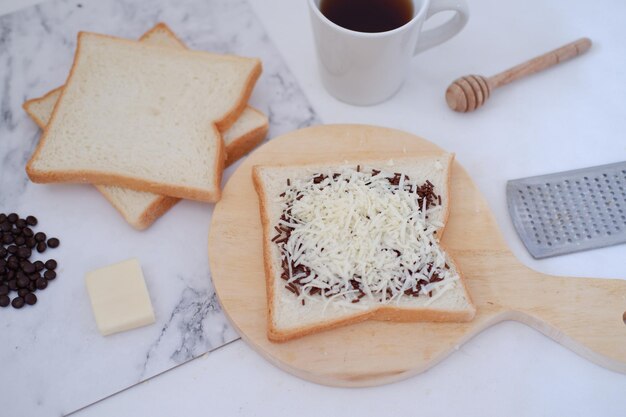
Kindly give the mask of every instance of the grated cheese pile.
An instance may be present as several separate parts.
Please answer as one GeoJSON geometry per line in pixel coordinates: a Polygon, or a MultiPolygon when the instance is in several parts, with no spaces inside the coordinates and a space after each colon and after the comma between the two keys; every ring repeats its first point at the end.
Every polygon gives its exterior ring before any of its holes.
{"type": "Polygon", "coordinates": [[[359,167],[313,175],[304,179],[288,181],[288,187],[279,199],[284,211],[276,227],[277,234],[273,240],[279,247],[283,267],[282,278],[287,287],[301,303],[323,300],[328,302],[332,300],[348,307],[363,308],[361,299],[385,304],[396,303],[407,297],[431,297],[430,303],[457,282],[459,277],[446,263],[446,256],[437,243],[436,230],[444,225],[434,220],[442,209],[440,197],[435,194],[431,184],[416,184],[406,175],[381,171],[361,172],[359,167]],[[429,197],[425,198],[424,187],[430,187],[429,197]]]}

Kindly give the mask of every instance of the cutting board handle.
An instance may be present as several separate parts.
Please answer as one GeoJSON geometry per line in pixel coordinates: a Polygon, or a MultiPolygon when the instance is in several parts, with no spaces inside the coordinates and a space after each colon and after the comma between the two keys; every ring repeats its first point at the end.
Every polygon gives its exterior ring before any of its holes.
{"type": "Polygon", "coordinates": [[[528,324],[582,356],[602,366],[626,374],[626,281],[618,279],[599,279],[549,276],[528,269],[527,273],[518,275],[519,291],[507,291],[506,302],[511,309],[512,319],[528,324]]]}

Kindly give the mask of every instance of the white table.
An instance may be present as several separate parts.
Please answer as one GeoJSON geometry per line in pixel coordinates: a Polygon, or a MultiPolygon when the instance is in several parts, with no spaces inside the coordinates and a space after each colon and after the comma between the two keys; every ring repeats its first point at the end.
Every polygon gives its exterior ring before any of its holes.
{"type": "MultiPolygon", "coordinates": [[[[593,4],[577,0],[505,2],[490,0],[470,1],[471,17],[468,26],[457,38],[414,59],[411,76],[397,96],[382,105],[360,108],[337,102],[324,91],[318,76],[305,1],[249,0],[320,116],[327,123],[367,123],[397,128],[418,134],[457,154],[458,161],[467,169],[484,194],[511,249],[523,263],[542,272],[561,275],[626,278],[626,245],[538,261],[531,259],[515,233],[506,209],[504,190],[505,180],[625,160],[626,154],[626,58],[626,3],[616,0],[593,4]],[[484,109],[468,115],[449,112],[442,97],[448,83],[458,76],[471,73],[488,75],[582,36],[588,36],[595,42],[591,51],[584,57],[496,92],[484,109]]],[[[272,366],[240,340],[80,412],[80,416],[137,415],[345,415],[520,415],[617,416],[626,414],[626,376],[600,368],[520,323],[504,322],[484,332],[431,370],[402,382],[370,389],[343,389],[324,387],[303,381],[272,366]]],[[[4,13],[34,0],[0,0],[0,13],[4,13]]]]}

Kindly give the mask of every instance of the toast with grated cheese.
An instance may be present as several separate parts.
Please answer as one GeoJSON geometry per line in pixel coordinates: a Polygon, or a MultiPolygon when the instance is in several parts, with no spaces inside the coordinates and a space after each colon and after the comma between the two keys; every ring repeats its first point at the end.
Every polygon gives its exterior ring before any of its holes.
{"type": "Polygon", "coordinates": [[[314,333],[366,320],[455,322],[472,320],[475,309],[457,265],[438,243],[447,219],[449,203],[448,180],[453,154],[350,163],[291,166],[254,166],[253,179],[259,198],[263,232],[264,259],[268,305],[268,337],[271,341],[282,342],[314,333]]]}
{"type": "MultiPolygon", "coordinates": [[[[95,186],[131,226],[139,230],[145,229],[177,203],[180,199],[147,192],[137,191],[115,186],[97,185],[95,186]]],[[[267,118],[264,114],[248,105],[232,126],[222,133],[227,157],[225,167],[229,166],[252,149],[265,138],[269,126],[267,118]]],[[[42,130],[46,127],[62,91],[61,86],[38,98],[28,100],[22,105],[25,111],[42,130]]],[[[183,49],[187,48],[166,24],[160,22],[140,37],[140,42],[166,47],[183,49]]]]}

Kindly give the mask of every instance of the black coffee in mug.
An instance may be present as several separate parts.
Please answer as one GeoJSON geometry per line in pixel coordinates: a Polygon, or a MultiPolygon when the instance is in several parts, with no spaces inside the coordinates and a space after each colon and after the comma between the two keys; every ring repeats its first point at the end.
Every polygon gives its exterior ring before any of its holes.
{"type": "Polygon", "coordinates": [[[324,16],[336,24],[347,29],[360,32],[383,32],[395,29],[409,22],[413,17],[413,2],[410,0],[321,0],[320,5],[320,10],[324,16]]]}

